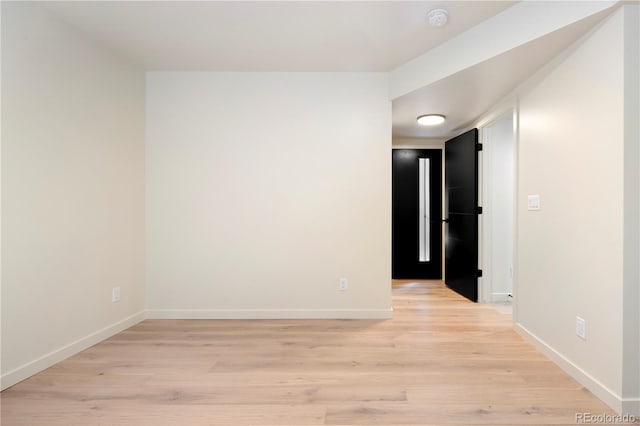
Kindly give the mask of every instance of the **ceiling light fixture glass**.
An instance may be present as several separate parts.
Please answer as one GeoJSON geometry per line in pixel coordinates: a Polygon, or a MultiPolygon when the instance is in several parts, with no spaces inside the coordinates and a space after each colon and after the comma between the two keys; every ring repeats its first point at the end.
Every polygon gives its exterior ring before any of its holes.
{"type": "Polygon", "coordinates": [[[444,122],[446,118],[444,115],[438,114],[429,114],[425,115],[422,115],[418,117],[417,116],[417,120],[418,124],[425,126],[431,126],[438,125],[444,123],[444,122]]]}

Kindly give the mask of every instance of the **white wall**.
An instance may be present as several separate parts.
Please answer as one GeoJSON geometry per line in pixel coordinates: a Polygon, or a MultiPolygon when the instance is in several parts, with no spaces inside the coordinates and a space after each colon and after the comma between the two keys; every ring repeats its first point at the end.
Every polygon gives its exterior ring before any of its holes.
{"type": "Polygon", "coordinates": [[[500,302],[509,301],[508,295],[512,293],[513,241],[514,149],[513,122],[512,112],[506,116],[482,129],[483,155],[484,161],[483,168],[486,178],[485,185],[487,190],[483,203],[484,208],[483,223],[487,225],[484,233],[490,244],[486,245],[483,256],[490,264],[483,263],[484,274],[483,279],[484,283],[488,288],[483,297],[489,302],[500,302]]]}
{"type": "Polygon", "coordinates": [[[2,388],[2,373],[1,369],[2,363],[2,260],[2,237],[1,239],[2,231],[2,154],[2,102],[1,103],[2,96],[2,80],[1,76],[2,64],[2,30],[1,32],[2,24],[2,6],[0,3],[0,391],[2,388]]]}
{"type": "Polygon", "coordinates": [[[150,317],[224,318],[319,317],[390,317],[390,187],[391,109],[387,91],[387,75],[378,73],[260,73],[150,72],[147,76],[147,143],[146,147],[147,219],[147,304],[150,317]],[[349,291],[338,291],[339,277],[349,278],[349,291]]]}
{"type": "Polygon", "coordinates": [[[60,24],[34,4],[2,3],[2,388],[6,387],[112,334],[142,318],[144,287],[144,74],[65,25],[60,24]],[[111,288],[121,286],[122,302],[111,304],[111,288]]]}
{"type": "Polygon", "coordinates": [[[624,131],[625,145],[624,150],[625,195],[624,221],[625,225],[624,240],[624,273],[623,306],[624,333],[623,364],[623,397],[626,401],[622,410],[640,415],[640,243],[640,84],[640,5],[627,5],[624,9],[624,42],[625,46],[624,69],[624,131]]]}
{"type": "Polygon", "coordinates": [[[392,144],[393,148],[420,149],[444,149],[444,145],[446,140],[445,138],[420,138],[414,137],[392,136],[392,144]]]}
{"type": "Polygon", "coordinates": [[[622,410],[622,385],[624,373],[622,359],[623,337],[623,257],[625,185],[624,163],[625,139],[623,134],[624,114],[624,10],[619,10],[571,48],[537,79],[532,88],[521,94],[520,103],[517,250],[518,275],[516,301],[518,327],[562,366],[601,398],[618,410],[622,410]],[[527,197],[530,193],[541,195],[541,211],[527,211],[527,197]],[[575,331],[576,315],[586,319],[586,341],[577,337],[575,331]]]}

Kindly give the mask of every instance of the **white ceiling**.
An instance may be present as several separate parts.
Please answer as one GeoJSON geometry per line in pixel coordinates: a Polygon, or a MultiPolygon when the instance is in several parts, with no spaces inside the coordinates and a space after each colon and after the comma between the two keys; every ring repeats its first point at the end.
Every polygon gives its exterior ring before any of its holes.
{"type": "MultiPolygon", "coordinates": [[[[241,1],[90,1],[32,2],[49,10],[52,14],[110,48],[121,53],[148,70],[273,71],[312,71],[316,72],[367,71],[389,71],[459,35],[517,3],[513,1],[241,1]],[[426,14],[433,8],[446,8],[451,20],[445,27],[433,28],[427,24],[426,14]]],[[[397,136],[420,137],[447,137],[455,135],[585,32],[605,15],[601,13],[450,76],[393,101],[393,134],[397,136]],[[429,128],[416,126],[416,116],[432,112],[445,114],[448,118],[446,125],[429,128]]]]}
{"type": "Polygon", "coordinates": [[[393,136],[412,137],[453,137],[468,129],[478,117],[495,105],[517,87],[584,34],[606,15],[607,10],[530,42],[408,94],[393,101],[393,136]],[[443,125],[428,127],[417,125],[416,119],[420,114],[437,113],[447,116],[447,120],[443,125]]]}
{"type": "Polygon", "coordinates": [[[516,3],[512,1],[101,1],[41,2],[40,4],[63,20],[116,50],[121,51],[149,70],[276,71],[388,71],[421,54],[516,3]],[[427,25],[427,11],[444,6],[450,12],[450,23],[444,27],[436,28],[427,25]]]}

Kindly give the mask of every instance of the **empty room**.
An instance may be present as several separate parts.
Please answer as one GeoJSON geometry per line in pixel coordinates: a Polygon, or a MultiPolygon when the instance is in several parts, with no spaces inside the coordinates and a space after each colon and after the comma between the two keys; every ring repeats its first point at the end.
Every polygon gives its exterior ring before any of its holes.
{"type": "Polygon", "coordinates": [[[629,1],[1,1],[1,143],[0,422],[3,426],[108,425],[454,425],[640,424],[640,3],[629,1]]]}

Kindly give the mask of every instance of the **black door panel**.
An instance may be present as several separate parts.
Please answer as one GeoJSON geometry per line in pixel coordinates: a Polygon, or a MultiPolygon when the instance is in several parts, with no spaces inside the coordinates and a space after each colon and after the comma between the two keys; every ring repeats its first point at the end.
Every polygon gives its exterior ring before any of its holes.
{"type": "Polygon", "coordinates": [[[478,268],[478,216],[477,212],[478,202],[478,129],[473,129],[446,142],[445,147],[445,215],[447,219],[445,249],[445,281],[448,286],[460,294],[475,302],[478,298],[477,272],[478,268]]]}
{"type": "Polygon", "coordinates": [[[430,149],[393,149],[392,154],[392,278],[397,279],[442,279],[442,226],[441,222],[442,202],[442,151],[430,149]],[[430,214],[429,230],[430,236],[430,261],[419,261],[419,158],[429,158],[429,164],[430,198],[429,196],[430,214]]]}

